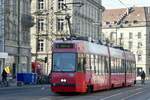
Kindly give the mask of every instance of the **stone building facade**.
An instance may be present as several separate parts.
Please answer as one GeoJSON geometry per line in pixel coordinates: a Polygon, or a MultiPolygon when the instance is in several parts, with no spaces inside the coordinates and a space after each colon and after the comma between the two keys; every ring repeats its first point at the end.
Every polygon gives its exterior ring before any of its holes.
{"type": "Polygon", "coordinates": [[[118,45],[123,47],[131,51],[135,54],[136,59],[137,75],[138,76],[140,75],[140,71],[143,70],[145,71],[147,76],[149,77],[150,75],[150,7],[135,7],[131,9],[134,10],[130,13],[129,13],[127,8],[117,9],[111,9],[105,10],[105,12],[103,14],[103,30],[102,28],[103,35],[103,39],[107,39],[110,43],[112,45],[118,45]],[[117,23],[120,19],[120,18],[124,16],[125,17],[121,20],[120,24],[117,25],[117,23]],[[126,16],[122,15],[125,14],[126,14],[126,16]]]}
{"type": "Polygon", "coordinates": [[[31,0],[0,0],[0,8],[1,12],[0,16],[1,20],[0,19],[1,27],[0,34],[2,34],[3,35],[2,40],[3,38],[3,42],[1,42],[3,48],[2,52],[9,54],[7,55],[9,56],[2,61],[3,63],[1,66],[1,70],[6,66],[10,66],[12,69],[12,73],[15,77],[18,72],[31,72],[31,56],[30,37],[30,28],[32,25],[32,19],[30,11],[31,9],[31,0]]]}
{"type": "Polygon", "coordinates": [[[44,67],[44,72],[48,74],[50,72],[51,60],[51,44],[54,39],[55,41],[55,38],[60,37],[69,36],[71,32],[71,34],[74,34],[78,36],[87,36],[96,39],[100,37],[101,29],[101,24],[98,23],[100,23],[102,18],[101,17],[102,12],[104,9],[101,5],[101,0],[32,0],[32,9],[31,11],[35,19],[36,24],[31,30],[32,38],[31,42],[32,48],[32,61],[37,61],[35,60],[41,61],[44,67]],[[70,26],[71,31],[69,29],[68,23],[66,19],[65,20],[66,16],[70,16],[70,26]],[[48,58],[48,62],[44,63],[45,58],[48,58]]]}

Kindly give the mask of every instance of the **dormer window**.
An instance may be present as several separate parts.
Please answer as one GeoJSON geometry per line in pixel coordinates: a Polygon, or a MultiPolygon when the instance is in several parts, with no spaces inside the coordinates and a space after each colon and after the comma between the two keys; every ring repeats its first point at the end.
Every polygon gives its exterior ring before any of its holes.
{"type": "Polygon", "coordinates": [[[106,24],[110,24],[110,22],[106,22],[106,24]]]}
{"type": "Polygon", "coordinates": [[[134,20],[133,23],[136,24],[139,22],[136,20],[134,20]]]}
{"type": "Polygon", "coordinates": [[[116,22],[118,21],[114,21],[114,24],[118,23],[116,22]]]}
{"type": "Polygon", "coordinates": [[[123,22],[126,24],[129,22],[127,21],[123,22]]]}

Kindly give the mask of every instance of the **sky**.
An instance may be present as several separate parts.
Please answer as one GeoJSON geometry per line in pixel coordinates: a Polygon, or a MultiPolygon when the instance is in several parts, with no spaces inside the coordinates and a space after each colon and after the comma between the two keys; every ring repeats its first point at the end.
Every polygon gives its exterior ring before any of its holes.
{"type": "Polygon", "coordinates": [[[143,6],[149,6],[150,8],[150,0],[102,0],[102,5],[107,9],[111,9],[115,8],[113,9],[118,8],[124,8],[136,6],[136,7],[143,6]]]}

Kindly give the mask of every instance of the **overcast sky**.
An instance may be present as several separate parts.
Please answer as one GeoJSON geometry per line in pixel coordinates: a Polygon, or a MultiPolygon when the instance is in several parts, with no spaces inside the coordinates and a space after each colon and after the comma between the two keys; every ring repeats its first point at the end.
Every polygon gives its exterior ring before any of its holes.
{"type": "Polygon", "coordinates": [[[119,2],[119,0],[102,0],[102,4],[106,9],[117,8],[123,8],[137,6],[149,6],[150,8],[150,0],[121,0],[120,1],[124,2],[123,3],[123,4],[119,2]]]}

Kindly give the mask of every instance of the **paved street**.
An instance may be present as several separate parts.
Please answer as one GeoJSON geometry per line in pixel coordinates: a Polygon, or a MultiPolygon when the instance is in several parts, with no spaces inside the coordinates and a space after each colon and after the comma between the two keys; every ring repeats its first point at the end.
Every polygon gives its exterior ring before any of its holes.
{"type": "Polygon", "coordinates": [[[142,85],[138,83],[136,86],[131,87],[121,88],[110,90],[104,91],[100,91],[89,94],[79,94],[59,95],[51,92],[51,90],[47,87],[49,87],[48,85],[42,86],[37,86],[31,87],[33,86],[28,86],[16,88],[0,88],[0,100],[150,100],[150,83],[148,82],[144,85],[142,85]]]}

